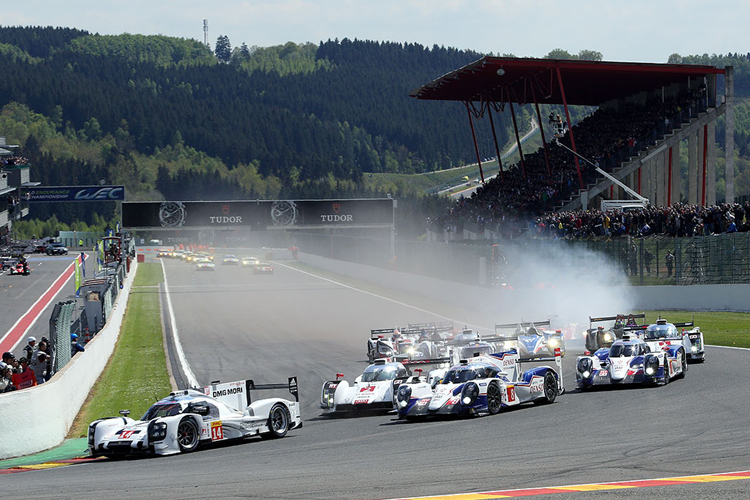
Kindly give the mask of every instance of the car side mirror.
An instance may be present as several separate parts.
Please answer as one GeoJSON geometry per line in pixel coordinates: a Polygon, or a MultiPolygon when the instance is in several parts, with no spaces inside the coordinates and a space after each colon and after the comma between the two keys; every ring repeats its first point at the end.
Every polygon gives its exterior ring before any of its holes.
{"type": "Polygon", "coordinates": [[[119,412],[122,416],[127,417],[130,415],[130,410],[120,410],[119,412]]]}
{"type": "Polygon", "coordinates": [[[192,406],[191,405],[190,411],[191,413],[195,413],[202,416],[208,416],[210,411],[208,406],[204,404],[196,404],[192,406]]]}

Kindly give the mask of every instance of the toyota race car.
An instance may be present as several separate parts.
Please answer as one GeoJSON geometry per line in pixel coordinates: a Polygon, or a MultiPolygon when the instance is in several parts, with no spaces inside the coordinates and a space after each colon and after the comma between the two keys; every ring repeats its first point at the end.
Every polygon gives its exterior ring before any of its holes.
{"type": "Polygon", "coordinates": [[[302,426],[296,377],[290,377],[287,384],[273,384],[257,385],[251,380],[246,380],[212,385],[201,390],[189,389],[175,392],[153,404],[139,420],[130,419],[128,410],[120,411],[122,417],[109,417],[92,422],[88,429],[88,448],[91,456],[111,456],[141,453],[164,455],[195,451],[201,444],[259,435],[263,437],[278,438],[284,437],[289,430],[302,426]],[[262,389],[287,389],[295,398],[295,402],[275,397],[251,402],[250,391],[262,389]]]}
{"type": "Polygon", "coordinates": [[[431,372],[428,381],[407,382],[400,384],[397,389],[396,402],[399,418],[411,419],[433,415],[459,415],[496,414],[504,407],[517,405],[524,402],[551,403],[564,391],[562,380],[562,368],[559,348],[554,359],[558,369],[547,366],[537,366],[521,373],[520,357],[516,351],[477,356],[471,359],[465,359],[441,373],[431,372]]]}
{"type": "Polygon", "coordinates": [[[648,384],[664,385],[677,377],[683,377],[687,369],[687,360],[685,349],[682,345],[669,345],[655,346],[637,337],[631,337],[625,334],[622,339],[616,340],[611,347],[599,349],[592,355],[579,356],[576,361],[576,380],[578,389],[586,389],[597,385],[648,384]]]}
{"type": "Polygon", "coordinates": [[[544,330],[537,327],[550,326],[550,320],[535,322],[523,322],[515,324],[495,324],[496,338],[484,338],[488,341],[498,340],[502,342],[502,350],[517,349],[520,359],[528,359],[554,356],[556,348],[560,350],[561,356],[565,356],[565,346],[562,332],[558,330],[544,330]],[[508,330],[515,327],[515,333],[511,335],[499,335],[497,330],[508,330]]]}
{"type": "Polygon", "coordinates": [[[703,335],[699,327],[695,327],[693,322],[673,323],[668,323],[665,319],[659,318],[655,324],[652,324],[647,327],[644,335],[644,340],[654,349],[661,348],[666,345],[675,346],[683,346],[687,355],[687,360],[692,361],[701,362],[705,361],[705,347],[703,339],[703,335]],[[691,327],[693,327],[687,331],[683,329],[691,327]],[[680,333],[679,328],[683,328],[680,333]]]}

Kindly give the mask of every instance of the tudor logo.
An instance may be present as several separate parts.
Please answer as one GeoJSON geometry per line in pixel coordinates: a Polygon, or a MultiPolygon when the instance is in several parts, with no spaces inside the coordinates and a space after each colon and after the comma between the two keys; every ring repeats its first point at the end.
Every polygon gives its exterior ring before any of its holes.
{"type": "Polygon", "coordinates": [[[230,205],[226,204],[224,205],[222,205],[221,210],[224,215],[225,215],[229,214],[230,210],[230,205]]]}
{"type": "Polygon", "coordinates": [[[332,205],[333,211],[336,215],[337,214],[339,213],[341,208],[341,204],[339,203],[335,203],[332,205]]]}

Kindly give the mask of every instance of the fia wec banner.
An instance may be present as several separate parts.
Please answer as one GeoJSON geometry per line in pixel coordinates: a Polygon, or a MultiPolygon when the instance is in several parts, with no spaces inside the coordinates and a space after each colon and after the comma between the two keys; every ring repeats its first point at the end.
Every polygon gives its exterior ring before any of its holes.
{"type": "Polygon", "coordinates": [[[260,230],[271,228],[351,227],[384,227],[393,225],[394,199],[303,200],[196,202],[167,201],[163,202],[125,202],[122,206],[123,227],[131,229],[199,229],[225,229],[240,228],[260,230]]]}
{"type": "Polygon", "coordinates": [[[99,186],[42,186],[33,188],[26,191],[26,201],[31,202],[80,202],[103,201],[124,201],[125,197],[125,193],[124,186],[99,186]]]}

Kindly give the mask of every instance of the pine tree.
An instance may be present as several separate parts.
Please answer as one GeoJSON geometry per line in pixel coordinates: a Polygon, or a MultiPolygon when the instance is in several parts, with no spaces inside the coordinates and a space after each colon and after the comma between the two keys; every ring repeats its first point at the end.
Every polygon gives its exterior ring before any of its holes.
{"type": "Polygon", "coordinates": [[[227,63],[230,61],[232,52],[230,42],[228,36],[222,35],[217,38],[215,49],[214,51],[218,60],[222,62],[227,63]]]}

